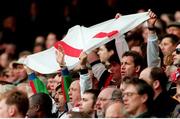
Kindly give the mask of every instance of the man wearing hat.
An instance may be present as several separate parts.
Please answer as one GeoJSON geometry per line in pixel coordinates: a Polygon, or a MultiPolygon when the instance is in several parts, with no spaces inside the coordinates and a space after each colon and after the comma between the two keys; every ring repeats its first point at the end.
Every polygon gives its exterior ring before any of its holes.
{"type": "Polygon", "coordinates": [[[28,81],[27,78],[27,74],[23,64],[23,62],[25,58],[23,57],[20,58],[16,61],[12,62],[12,66],[13,70],[17,76],[18,77],[16,81],[13,83],[16,85],[23,82],[27,82],[28,81]]]}
{"type": "Polygon", "coordinates": [[[168,34],[173,34],[179,37],[180,39],[180,22],[171,22],[173,23],[169,23],[167,26],[167,29],[166,30],[168,34]]]}

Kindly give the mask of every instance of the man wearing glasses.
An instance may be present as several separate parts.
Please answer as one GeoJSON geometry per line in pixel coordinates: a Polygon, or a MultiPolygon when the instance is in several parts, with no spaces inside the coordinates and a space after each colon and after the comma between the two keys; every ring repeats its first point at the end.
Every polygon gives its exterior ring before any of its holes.
{"type": "Polygon", "coordinates": [[[153,117],[152,114],[152,110],[151,112],[152,107],[151,107],[153,103],[153,97],[154,93],[152,88],[144,81],[137,78],[132,78],[126,77],[128,78],[125,78],[124,82],[126,85],[126,87],[123,92],[123,97],[125,112],[126,110],[130,117],[145,118],[153,117]]]}

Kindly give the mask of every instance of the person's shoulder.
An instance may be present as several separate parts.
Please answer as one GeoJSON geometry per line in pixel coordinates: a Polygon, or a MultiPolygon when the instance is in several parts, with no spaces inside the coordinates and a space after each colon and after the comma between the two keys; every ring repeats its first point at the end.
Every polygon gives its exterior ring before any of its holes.
{"type": "Polygon", "coordinates": [[[172,116],[170,117],[175,118],[180,118],[180,104],[176,105],[176,106],[173,112],[172,111],[172,116]]]}

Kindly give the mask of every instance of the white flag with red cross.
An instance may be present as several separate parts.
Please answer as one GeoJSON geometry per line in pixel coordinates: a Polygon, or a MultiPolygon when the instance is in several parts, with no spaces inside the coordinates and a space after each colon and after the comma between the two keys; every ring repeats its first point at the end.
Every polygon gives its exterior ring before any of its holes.
{"type": "MultiPolygon", "coordinates": [[[[57,72],[60,68],[56,60],[56,56],[55,52],[59,43],[60,44],[64,50],[65,56],[65,62],[69,70],[73,68],[78,64],[79,60],[80,53],[83,51],[87,53],[88,53],[97,48],[101,46],[114,39],[118,39],[121,40],[120,37],[125,33],[131,30],[139,25],[145,21],[149,18],[148,13],[149,12],[143,12],[145,13],[140,13],[122,16],[117,19],[112,19],[98,24],[90,27],[86,27],[77,25],[69,29],[66,35],[62,40],[57,42],[54,46],[44,51],[30,55],[25,59],[24,64],[26,65],[35,71],[36,71],[43,74],[49,74],[57,72]]],[[[122,42],[121,46],[127,46],[127,42],[122,42]]]]}

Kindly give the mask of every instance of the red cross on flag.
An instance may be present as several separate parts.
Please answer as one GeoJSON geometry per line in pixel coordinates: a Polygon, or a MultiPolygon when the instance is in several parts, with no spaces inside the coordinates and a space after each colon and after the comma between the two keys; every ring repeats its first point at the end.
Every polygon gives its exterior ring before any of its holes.
{"type": "MultiPolygon", "coordinates": [[[[62,40],[57,42],[54,46],[44,51],[30,55],[25,59],[24,64],[36,71],[43,74],[49,74],[57,72],[60,68],[57,62],[56,63],[56,58],[55,51],[59,43],[60,44],[61,44],[64,50],[65,54],[65,61],[68,68],[68,69],[72,69],[73,68],[78,64],[79,60],[78,58],[81,52],[83,51],[87,53],[88,53],[97,48],[101,46],[114,39],[121,40],[120,37],[125,33],[131,30],[139,25],[145,21],[149,18],[148,13],[149,12],[143,12],[145,13],[141,13],[126,15],[122,16],[117,19],[112,19],[98,24],[90,27],[86,27],[77,25],[69,29],[66,35],[62,40]]],[[[120,47],[123,46],[127,46],[127,42],[120,42],[123,43],[120,47]]]]}

